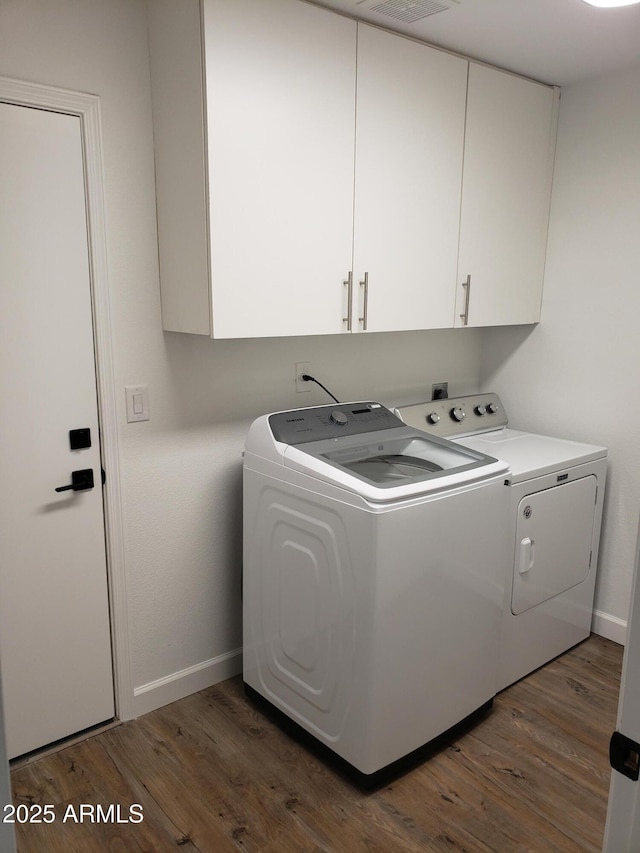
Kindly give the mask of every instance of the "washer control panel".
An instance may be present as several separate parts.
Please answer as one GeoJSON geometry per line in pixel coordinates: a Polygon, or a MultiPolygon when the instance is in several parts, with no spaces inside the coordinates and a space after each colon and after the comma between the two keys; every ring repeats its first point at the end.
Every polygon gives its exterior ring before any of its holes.
{"type": "Polygon", "coordinates": [[[462,397],[434,400],[428,402],[399,407],[393,411],[408,425],[447,438],[455,437],[493,430],[506,426],[509,421],[497,393],[485,393],[462,397]]]}
{"type": "Polygon", "coordinates": [[[395,429],[405,426],[399,418],[380,403],[370,401],[359,403],[336,404],[276,413],[269,416],[269,425],[276,440],[292,445],[296,445],[308,442],[374,432],[389,429],[395,429]]]}

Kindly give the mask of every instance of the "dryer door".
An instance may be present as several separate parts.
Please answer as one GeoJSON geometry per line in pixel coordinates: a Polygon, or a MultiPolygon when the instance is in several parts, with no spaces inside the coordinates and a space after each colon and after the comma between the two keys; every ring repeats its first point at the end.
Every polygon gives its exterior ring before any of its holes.
{"type": "Polygon", "coordinates": [[[511,608],[513,614],[518,615],[585,580],[589,573],[597,484],[596,477],[592,475],[525,496],[518,505],[516,530],[514,574],[511,608]]]}

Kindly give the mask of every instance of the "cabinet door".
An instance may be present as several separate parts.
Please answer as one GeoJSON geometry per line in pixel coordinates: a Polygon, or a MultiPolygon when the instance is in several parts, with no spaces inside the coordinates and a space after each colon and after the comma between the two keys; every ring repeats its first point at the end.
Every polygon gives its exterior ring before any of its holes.
{"type": "Polygon", "coordinates": [[[553,89],[491,68],[470,63],[465,143],[456,316],[456,325],[462,325],[467,288],[461,284],[471,276],[468,302],[468,326],[481,326],[538,322],[540,314],[556,125],[556,97],[553,89]]]}
{"type": "Polygon", "coordinates": [[[220,338],[338,333],[345,330],[347,288],[343,284],[352,265],[356,22],[297,0],[204,0],[204,13],[209,183],[213,336],[220,338]]]}
{"type": "MultiPolygon", "coordinates": [[[[367,330],[373,331],[423,329],[453,326],[468,61],[360,23],[358,31],[358,59],[354,255],[355,320],[364,316],[364,287],[358,284],[367,272],[368,288],[367,330]]],[[[363,329],[364,322],[359,319],[354,328],[363,329]]]]}

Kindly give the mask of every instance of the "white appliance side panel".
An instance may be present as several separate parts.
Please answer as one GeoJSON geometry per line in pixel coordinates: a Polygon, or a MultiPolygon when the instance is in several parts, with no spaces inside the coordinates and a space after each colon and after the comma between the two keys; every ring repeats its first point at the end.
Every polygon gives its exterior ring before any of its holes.
{"type": "Polygon", "coordinates": [[[509,490],[501,480],[441,497],[416,506],[388,513],[381,519],[376,556],[375,610],[372,616],[374,641],[370,654],[372,675],[367,757],[373,768],[380,767],[439,735],[492,699],[496,691],[499,642],[508,541],[504,520],[508,512],[509,490]]]}
{"type": "Polygon", "coordinates": [[[366,522],[361,513],[296,487],[284,486],[276,480],[245,469],[245,541],[243,597],[244,681],[326,744],[332,745],[343,736],[353,685],[356,636],[352,555],[349,537],[358,536],[358,520],[366,522]],[[344,513],[349,516],[349,535],[345,523],[344,513]]]}
{"type": "Polygon", "coordinates": [[[593,531],[596,507],[597,478],[590,476],[522,497],[517,509],[516,536],[513,570],[514,574],[511,611],[517,615],[584,581],[589,574],[593,531]]]}

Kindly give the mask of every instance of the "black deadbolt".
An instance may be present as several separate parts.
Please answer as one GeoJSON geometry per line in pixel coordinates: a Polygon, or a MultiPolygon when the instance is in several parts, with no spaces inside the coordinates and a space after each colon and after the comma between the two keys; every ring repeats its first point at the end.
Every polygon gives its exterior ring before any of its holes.
{"type": "Polygon", "coordinates": [[[90,428],[77,428],[69,431],[70,450],[76,450],[90,448],[91,446],[91,433],[90,428]]]}

